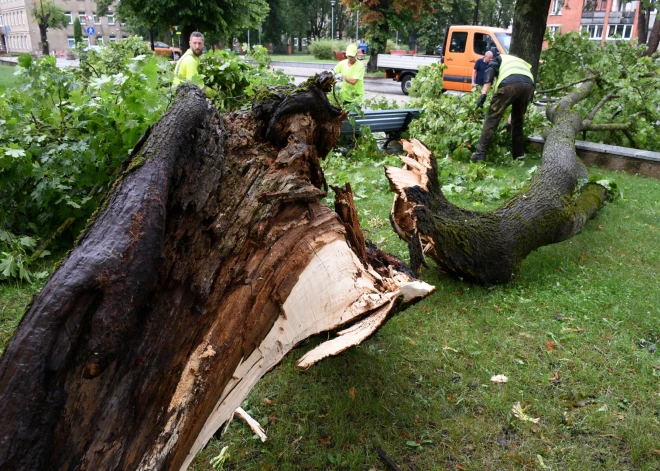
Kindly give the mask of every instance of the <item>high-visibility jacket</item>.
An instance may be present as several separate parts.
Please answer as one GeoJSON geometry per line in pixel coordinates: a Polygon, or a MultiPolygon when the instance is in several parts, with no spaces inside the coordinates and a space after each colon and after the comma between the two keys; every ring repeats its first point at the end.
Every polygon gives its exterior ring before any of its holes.
{"type": "Polygon", "coordinates": [[[200,58],[193,53],[192,49],[188,49],[181,57],[177,63],[174,74],[173,82],[174,86],[179,84],[185,80],[190,80],[193,76],[198,74],[198,69],[200,61],[200,58]]]}
{"type": "Polygon", "coordinates": [[[523,75],[529,77],[533,84],[534,78],[531,72],[532,66],[524,60],[514,56],[508,55],[501,55],[501,62],[497,81],[495,85],[496,92],[501,82],[508,77],[515,74],[523,75]]]}

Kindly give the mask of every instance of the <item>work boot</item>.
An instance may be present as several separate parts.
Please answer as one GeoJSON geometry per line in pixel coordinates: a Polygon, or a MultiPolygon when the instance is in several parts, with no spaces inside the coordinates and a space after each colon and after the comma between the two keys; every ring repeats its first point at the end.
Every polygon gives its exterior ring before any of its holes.
{"type": "Polygon", "coordinates": [[[476,163],[477,162],[486,161],[485,156],[480,155],[478,152],[476,152],[472,154],[470,158],[471,161],[476,163]]]}

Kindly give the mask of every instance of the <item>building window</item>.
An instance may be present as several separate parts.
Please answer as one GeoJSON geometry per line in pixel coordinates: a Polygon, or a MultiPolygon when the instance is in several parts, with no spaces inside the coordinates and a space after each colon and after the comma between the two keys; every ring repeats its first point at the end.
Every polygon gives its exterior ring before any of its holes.
{"type": "Polygon", "coordinates": [[[96,44],[99,45],[103,45],[104,43],[104,41],[102,37],[97,37],[96,44]]]}
{"type": "Polygon", "coordinates": [[[561,14],[562,4],[562,0],[552,0],[552,10],[551,14],[554,15],[559,15],[561,14]]]}
{"type": "Polygon", "coordinates": [[[4,26],[2,15],[1,13],[0,15],[0,27],[3,26],[4,26]]]}
{"type": "Polygon", "coordinates": [[[79,20],[82,25],[86,24],[86,13],[84,12],[78,12],[78,16],[79,20]]]}
{"type": "Polygon", "coordinates": [[[98,25],[101,24],[100,19],[96,13],[95,11],[93,14],[93,20],[94,24],[98,25]]]}
{"type": "Polygon", "coordinates": [[[560,25],[548,25],[546,29],[547,35],[550,37],[548,38],[554,39],[554,37],[556,33],[560,32],[560,25]]]}
{"type": "Polygon", "coordinates": [[[73,25],[73,21],[71,12],[65,12],[65,16],[67,19],[67,24],[71,25],[72,23],[73,25]]]}
{"type": "Polygon", "coordinates": [[[67,39],[68,43],[68,47],[70,48],[75,46],[75,38],[72,36],[68,36],[67,39]]]}
{"type": "Polygon", "coordinates": [[[603,25],[589,24],[591,25],[581,25],[581,32],[587,32],[590,40],[601,40],[603,32],[603,25]]]}
{"type": "Polygon", "coordinates": [[[109,39],[110,42],[112,43],[116,42],[116,37],[114,36],[110,36],[109,39]]]}
{"type": "Polygon", "coordinates": [[[617,24],[613,25],[608,25],[608,33],[607,40],[627,40],[631,39],[632,35],[632,25],[628,24],[617,24]]]}
{"type": "Polygon", "coordinates": [[[583,6],[583,11],[605,11],[607,6],[607,0],[585,0],[583,6]]]}
{"type": "Polygon", "coordinates": [[[107,24],[109,25],[113,25],[115,24],[115,20],[114,15],[112,12],[108,12],[107,17],[107,24]]]}

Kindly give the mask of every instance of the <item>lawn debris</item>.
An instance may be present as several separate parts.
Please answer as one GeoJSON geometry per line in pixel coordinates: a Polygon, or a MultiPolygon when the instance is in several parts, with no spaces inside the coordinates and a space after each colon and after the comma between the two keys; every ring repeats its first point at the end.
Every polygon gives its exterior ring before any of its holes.
{"type": "Polygon", "coordinates": [[[266,441],[267,437],[264,430],[258,422],[249,415],[246,411],[240,407],[235,410],[234,415],[244,420],[249,426],[255,434],[259,437],[262,442],[266,441]]]}
{"type": "Polygon", "coordinates": [[[400,467],[379,447],[377,447],[377,452],[381,460],[387,467],[390,471],[402,471],[400,467]]]}
{"type": "Polygon", "coordinates": [[[531,422],[536,424],[540,422],[540,418],[533,418],[524,412],[531,406],[526,406],[524,409],[521,405],[519,401],[512,407],[512,413],[515,417],[524,422],[531,422]]]}
{"type": "Polygon", "coordinates": [[[491,382],[496,383],[504,383],[508,382],[508,377],[504,375],[495,375],[490,378],[491,382]]]}

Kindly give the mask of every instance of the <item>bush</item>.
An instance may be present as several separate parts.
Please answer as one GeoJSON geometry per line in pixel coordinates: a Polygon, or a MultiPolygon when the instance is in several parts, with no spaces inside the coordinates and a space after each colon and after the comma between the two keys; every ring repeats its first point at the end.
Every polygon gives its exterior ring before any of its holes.
{"type": "Polygon", "coordinates": [[[317,41],[312,41],[308,47],[309,52],[314,55],[315,58],[320,59],[327,59],[325,60],[335,59],[334,51],[345,51],[348,43],[344,41],[316,40],[317,41]]]}
{"type": "MultiPolygon", "coordinates": [[[[139,38],[130,38],[98,49],[86,51],[80,68],[58,68],[54,57],[46,56],[34,61],[28,54],[20,55],[17,71],[19,85],[0,93],[0,169],[2,173],[0,189],[0,281],[10,278],[31,280],[30,264],[49,254],[38,244],[51,236],[60,238],[59,247],[65,249],[84,226],[87,219],[96,209],[103,194],[121,170],[121,165],[149,126],[158,121],[172,99],[173,66],[165,58],[146,51],[146,44],[139,38]]],[[[267,55],[263,48],[255,47],[253,58],[259,65],[255,68],[241,58],[223,51],[205,55],[202,64],[206,69],[208,85],[220,87],[214,103],[228,110],[249,105],[257,92],[272,83],[288,83],[289,77],[281,73],[271,73],[266,64],[267,55]]]]}
{"type": "Polygon", "coordinates": [[[392,49],[397,50],[405,50],[407,53],[410,49],[407,44],[399,43],[398,48],[396,45],[394,41],[390,39],[388,39],[386,44],[385,53],[389,54],[392,49]]]}

